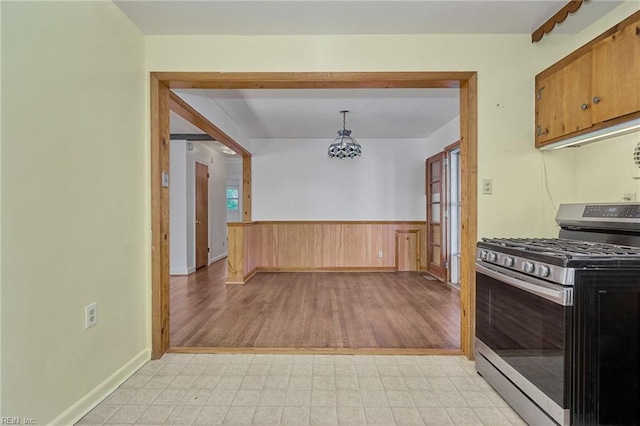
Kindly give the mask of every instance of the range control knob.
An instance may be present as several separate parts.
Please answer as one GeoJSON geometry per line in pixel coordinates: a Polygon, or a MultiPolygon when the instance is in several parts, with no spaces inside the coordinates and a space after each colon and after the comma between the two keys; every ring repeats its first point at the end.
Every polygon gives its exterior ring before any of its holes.
{"type": "Polygon", "coordinates": [[[540,265],[538,271],[538,275],[542,277],[546,277],[550,275],[550,271],[549,267],[542,265],[540,265]]]}
{"type": "Polygon", "coordinates": [[[526,262],[523,264],[523,268],[524,272],[528,273],[532,273],[533,272],[535,268],[533,263],[531,262],[526,262]]]}
{"type": "Polygon", "coordinates": [[[513,257],[505,257],[504,261],[504,265],[507,267],[513,267],[513,266],[515,262],[513,257]]]}
{"type": "Polygon", "coordinates": [[[497,255],[495,253],[489,252],[487,256],[487,260],[490,262],[495,262],[497,259],[497,255]]]}
{"type": "Polygon", "coordinates": [[[485,260],[487,255],[487,252],[483,250],[481,250],[479,254],[479,258],[483,260],[485,260]]]}

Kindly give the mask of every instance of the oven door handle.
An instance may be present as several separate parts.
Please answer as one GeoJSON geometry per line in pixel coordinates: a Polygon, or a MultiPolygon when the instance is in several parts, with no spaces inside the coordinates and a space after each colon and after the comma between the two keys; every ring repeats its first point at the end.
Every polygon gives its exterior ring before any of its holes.
{"type": "MultiPolygon", "coordinates": [[[[530,282],[524,280],[487,267],[483,265],[476,263],[475,268],[477,272],[495,279],[506,284],[510,285],[563,306],[573,306],[573,292],[571,288],[565,288],[561,286],[556,286],[530,277],[526,277],[530,282]]],[[[517,274],[511,270],[510,273],[517,274]]]]}

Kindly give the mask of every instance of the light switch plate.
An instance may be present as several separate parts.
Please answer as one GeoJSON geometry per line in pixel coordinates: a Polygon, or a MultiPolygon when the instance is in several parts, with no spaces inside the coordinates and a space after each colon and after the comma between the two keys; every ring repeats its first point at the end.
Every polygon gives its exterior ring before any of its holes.
{"type": "Polygon", "coordinates": [[[487,195],[492,194],[492,179],[483,179],[482,184],[482,193],[487,195]]]}

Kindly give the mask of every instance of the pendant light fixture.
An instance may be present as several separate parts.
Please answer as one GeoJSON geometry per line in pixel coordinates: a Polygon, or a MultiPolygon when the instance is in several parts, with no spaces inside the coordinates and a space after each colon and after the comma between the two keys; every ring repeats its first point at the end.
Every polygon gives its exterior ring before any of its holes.
{"type": "Polygon", "coordinates": [[[338,137],[335,138],[328,149],[328,156],[332,158],[337,158],[342,159],[346,157],[354,158],[362,155],[362,148],[355,139],[351,137],[351,130],[346,130],[346,114],[350,111],[344,110],[339,112],[343,115],[343,129],[338,131],[338,137]]]}

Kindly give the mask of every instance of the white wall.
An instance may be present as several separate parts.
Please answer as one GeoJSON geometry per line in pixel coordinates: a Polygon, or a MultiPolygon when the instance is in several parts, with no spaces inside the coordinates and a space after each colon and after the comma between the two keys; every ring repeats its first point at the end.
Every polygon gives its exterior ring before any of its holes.
{"type": "Polygon", "coordinates": [[[187,232],[188,215],[187,214],[187,171],[188,167],[187,154],[187,140],[171,140],[170,145],[170,257],[170,275],[187,275],[189,271],[188,251],[189,243],[187,232]]]}
{"type": "Polygon", "coordinates": [[[327,156],[327,149],[331,141],[326,139],[280,140],[252,140],[253,151],[252,162],[252,206],[253,220],[425,220],[424,167],[426,146],[424,139],[403,139],[397,140],[375,139],[358,139],[364,151],[361,157],[354,159],[332,159],[327,156]]]}
{"type": "Polygon", "coordinates": [[[31,416],[39,424],[72,424],[76,417],[101,398],[150,356],[150,241],[149,150],[145,132],[145,107],[144,38],[138,30],[112,2],[2,2],[2,243],[2,416],[31,416]],[[97,301],[98,326],[84,330],[84,306],[97,301]]]}
{"type": "Polygon", "coordinates": [[[449,122],[436,131],[426,139],[426,159],[444,150],[444,148],[460,140],[460,116],[457,116],[449,122]]]}

